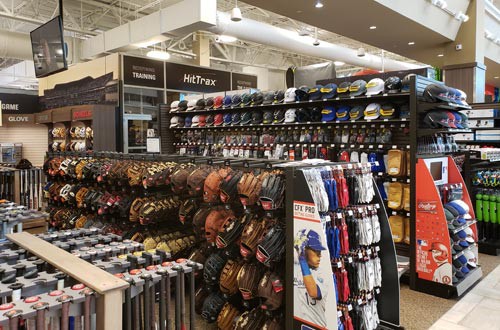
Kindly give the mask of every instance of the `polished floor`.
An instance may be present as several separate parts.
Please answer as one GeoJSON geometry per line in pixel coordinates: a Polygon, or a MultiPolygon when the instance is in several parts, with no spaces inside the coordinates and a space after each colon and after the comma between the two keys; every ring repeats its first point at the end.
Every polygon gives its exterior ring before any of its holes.
{"type": "Polygon", "coordinates": [[[426,329],[445,330],[487,329],[489,330],[500,329],[500,256],[492,256],[480,254],[479,258],[483,273],[483,279],[464,296],[460,299],[444,299],[410,290],[407,285],[402,285],[401,290],[401,324],[405,329],[412,330],[422,330],[426,329]]]}

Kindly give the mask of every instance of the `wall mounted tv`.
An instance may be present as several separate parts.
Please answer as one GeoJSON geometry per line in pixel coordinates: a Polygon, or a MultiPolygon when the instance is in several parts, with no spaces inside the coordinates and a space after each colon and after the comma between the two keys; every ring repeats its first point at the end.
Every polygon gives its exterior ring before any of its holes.
{"type": "Polygon", "coordinates": [[[35,74],[37,78],[47,76],[67,69],[66,52],[66,48],[64,42],[62,21],[60,16],[58,16],[30,32],[32,46],[32,50],[35,69],[35,74]]]}

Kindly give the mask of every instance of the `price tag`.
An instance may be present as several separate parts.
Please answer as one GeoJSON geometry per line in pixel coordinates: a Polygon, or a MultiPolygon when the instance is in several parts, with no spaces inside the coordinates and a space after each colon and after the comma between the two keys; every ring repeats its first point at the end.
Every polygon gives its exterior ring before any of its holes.
{"type": "Polygon", "coordinates": [[[362,125],[361,128],[366,128],[366,125],[362,125]]]}
{"type": "Polygon", "coordinates": [[[407,121],[407,118],[402,118],[401,121],[407,121]]]}
{"type": "Polygon", "coordinates": [[[295,101],[295,103],[300,103],[300,101],[295,101]]]}
{"type": "Polygon", "coordinates": [[[362,150],[365,146],[364,145],[360,145],[360,147],[362,150]]]}
{"type": "Polygon", "coordinates": [[[358,305],[362,305],[363,302],[362,299],[358,299],[357,301],[358,305]]]}
{"type": "Polygon", "coordinates": [[[337,218],[340,219],[342,218],[342,213],[338,212],[340,213],[337,213],[337,218]]]}
{"type": "Polygon", "coordinates": [[[342,313],[339,309],[337,312],[339,318],[342,317],[342,313]]]}
{"type": "Polygon", "coordinates": [[[354,262],[353,261],[352,257],[348,257],[348,262],[350,263],[354,262]]]}
{"type": "Polygon", "coordinates": [[[348,213],[349,216],[353,216],[353,211],[351,210],[349,210],[348,213]]]}
{"type": "Polygon", "coordinates": [[[375,251],[378,252],[380,251],[380,247],[378,246],[379,245],[375,246],[375,251]]]}
{"type": "Polygon", "coordinates": [[[373,145],[369,145],[368,147],[369,149],[373,149],[375,147],[373,145]]]}
{"type": "Polygon", "coordinates": [[[350,99],[354,99],[354,96],[351,96],[350,99]]]}
{"type": "Polygon", "coordinates": [[[309,100],[310,103],[314,101],[313,100],[309,100]]]}
{"type": "Polygon", "coordinates": [[[341,143],[340,148],[344,148],[345,146],[346,145],[342,144],[341,143]]]}
{"type": "Polygon", "coordinates": [[[358,212],[361,213],[363,212],[363,208],[359,207],[361,208],[358,208],[358,212]]]}
{"type": "Polygon", "coordinates": [[[309,121],[307,122],[305,123],[307,124],[311,124],[311,122],[309,121]]]}
{"type": "Polygon", "coordinates": [[[393,144],[392,149],[397,149],[398,146],[396,145],[394,145],[393,144]]]}
{"type": "Polygon", "coordinates": [[[393,215],[397,215],[397,212],[393,211],[392,214],[393,215]]]}
{"type": "Polygon", "coordinates": [[[410,183],[410,179],[407,179],[407,183],[410,183]]]}
{"type": "Polygon", "coordinates": [[[402,129],[403,128],[406,127],[406,124],[401,124],[402,129]]]}
{"type": "Polygon", "coordinates": [[[411,148],[410,145],[405,146],[408,148],[406,149],[410,149],[411,148]]]}
{"type": "Polygon", "coordinates": [[[377,161],[373,162],[375,163],[375,166],[379,166],[379,162],[377,161]]]}
{"type": "Polygon", "coordinates": [[[406,216],[409,217],[410,217],[410,213],[406,213],[406,216]]]}
{"type": "Polygon", "coordinates": [[[396,178],[392,178],[391,180],[392,182],[396,182],[398,180],[396,178]]]}
{"type": "Polygon", "coordinates": [[[339,260],[339,262],[337,262],[337,268],[342,268],[342,264],[339,260]]]}
{"type": "Polygon", "coordinates": [[[367,294],[367,299],[370,300],[372,299],[372,294],[370,293],[367,294]]]}
{"type": "Polygon", "coordinates": [[[388,119],[383,119],[384,122],[388,122],[390,120],[388,119]]]}
{"type": "Polygon", "coordinates": [[[363,258],[363,255],[360,251],[358,254],[358,258],[361,259],[363,258]]]}
{"type": "Polygon", "coordinates": [[[380,208],[380,206],[377,202],[377,204],[375,204],[375,208],[378,209],[380,208]]]}
{"type": "Polygon", "coordinates": [[[371,249],[368,249],[367,251],[367,255],[370,256],[372,253],[371,249]]]}
{"type": "MultiPolygon", "coordinates": [[[[350,169],[354,168],[353,167],[352,164],[347,164],[347,168],[350,169]]],[[[352,145],[351,148],[353,147],[352,145]]]]}
{"type": "Polygon", "coordinates": [[[380,294],[380,289],[378,288],[376,288],[375,291],[377,294],[380,294]]]}
{"type": "Polygon", "coordinates": [[[371,95],[366,95],[366,98],[371,98],[371,95]]]}
{"type": "Polygon", "coordinates": [[[384,173],[382,172],[378,172],[377,175],[380,176],[384,176],[384,173]]]}
{"type": "Polygon", "coordinates": [[[382,96],[389,96],[387,95],[389,94],[386,93],[382,94],[382,96]]]}
{"type": "Polygon", "coordinates": [[[380,125],[381,128],[385,128],[385,125],[380,125]]]}
{"type": "Polygon", "coordinates": [[[336,97],[338,98],[335,98],[335,100],[340,100],[340,97],[336,97]]]}
{"type": "Polygon", "coordinates": [[[347,306],[348,310],[348,311],[352,311],[353,307],[352,308],[352,304],[350,304],[347,306]]]}

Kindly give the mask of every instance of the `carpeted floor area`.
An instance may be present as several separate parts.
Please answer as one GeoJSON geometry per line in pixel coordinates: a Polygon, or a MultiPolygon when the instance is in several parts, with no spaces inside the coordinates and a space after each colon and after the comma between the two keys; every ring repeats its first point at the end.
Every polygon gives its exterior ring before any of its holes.
{"type": "MultiPolygon", "coordinates": [[[[427,329],[451,308],[454,306],[458,299],[445,299],[422,293],[410,290],[408,285],[402,283],[401,287],[400,300],[400,306],[401,324],[405,329],[412,330],[422,330],[427,329]]],[[[492,256],[483,254],[479,254],[479,259],[483,273],[483,278],[485,277],[500,264],[500,256],[492,256]]]]}

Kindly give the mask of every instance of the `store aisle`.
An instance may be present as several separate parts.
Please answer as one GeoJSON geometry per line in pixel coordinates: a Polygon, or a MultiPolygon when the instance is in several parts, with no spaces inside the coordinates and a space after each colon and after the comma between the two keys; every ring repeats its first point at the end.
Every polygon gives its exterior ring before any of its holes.
{"type": "MultiPolygon", "coordinates": [[[[496,296],[496,305],[490,305],[487,309],[490,314],[492,306],[496,306],[496,311],[500,310],[500,256],[493,256],[481,254],[479,256],[484,276],[482,280],[468,293],[461,299],[445,299],[422,293],[410,290],[408,285],[402,284],[400,296],[401,304],[401,324],[408,330],[422,330],[431,328],[434,329],[447,329],[463,330],[468,328],[463,326],[461,323],[472,309],[478,304],[473,298],[468,297],[472,294],[477,294],[475,290],[481,289],[487,291],[496,285],[495,291],[491,291],[490,296],[496,296]],[[451,315],[451,313],[460,314],[462,321],[454,319],[453,322],[460,322],[459,325],[452,323],[444,322],[442,326],[436,327],[439,320],[444,320],[446,315],[451,315]],[[487,285],[492,277],[496,284],[487,285]],[[473,306],[468,309],[460,306],[468,306],[472,304],[473,306]],[[457,308],[458,312],[454,312],[457,308]]],[[[496,327],[490,328],[484,326],[480,327],[474,327],[474,329],[500,329],[500,322],[496,321],[497,323],[496,327]]],[[[500,319],[500,314],[496,316],[500,319]]]]}
{"type": "Polygon", "coordinates": [[[472,329],[500,329],[500,313],[497,312],[500,310],[500,264],[487,276],[458,302],[434,324],[430,329],[438,330],[451,329],[459,330],[472,329]]]}

